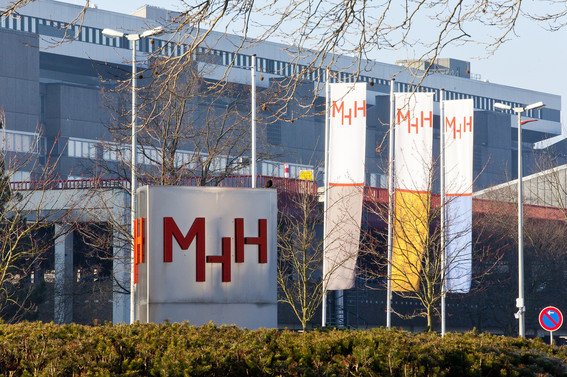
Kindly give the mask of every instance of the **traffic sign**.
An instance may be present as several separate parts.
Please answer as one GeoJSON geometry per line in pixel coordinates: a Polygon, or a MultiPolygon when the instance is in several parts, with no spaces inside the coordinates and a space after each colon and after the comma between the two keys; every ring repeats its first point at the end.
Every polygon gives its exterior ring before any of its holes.
{"type": "Polygon", "coordinates": [[[539,323],[543,329],[552,332],[558,330],[562,326],[563,320],[563,316],[560,310],[553,306],[548,306],[543,308],[539,315],[539,323]]]}

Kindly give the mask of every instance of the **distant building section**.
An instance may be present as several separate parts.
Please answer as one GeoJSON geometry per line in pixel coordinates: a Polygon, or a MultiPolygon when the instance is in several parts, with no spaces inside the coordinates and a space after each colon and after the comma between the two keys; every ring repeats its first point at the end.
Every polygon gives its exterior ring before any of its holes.
{"type": "Polygon", "coordinates": [[[428,60],[400,60],[396,61],[396,65],[406,67],[412,69],[417,69],[423,71],[429,70],[429,72],[465,78],[471,78],[470,62],[452,58],[438,58],[432,61],[428,60]]]}

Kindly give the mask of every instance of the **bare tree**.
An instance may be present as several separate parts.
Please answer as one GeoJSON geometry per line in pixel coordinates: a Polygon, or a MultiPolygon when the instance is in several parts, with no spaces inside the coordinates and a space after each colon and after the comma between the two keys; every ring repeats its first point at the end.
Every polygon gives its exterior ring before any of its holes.
{"type": "Polygon", "coordinates": [[[284,207],[279,210],[278,239],[278,267],[277,278],[280,295],[279,301],[288,305],[300,323],[304,331],[320,306],[323,293],[322,265],[323,257],[323,241],[322,232],[323,216],[322,207],[318,202],[317,196],[312,192],[289,193],[284,207]]]}
{"type": "MultiPolygon", "coordinates": [[[[557,166],[544,155],[537,162],[542,172],[525,178],[523,183],[524,191],[524,283],[527,317],[527,328],[532,329],[534,336],[539,329],[536,319],[538,311],[544,306],[561,302],[561,286],[567,266],[567,255],[565,251],[566,203],[567,165],[557,166]]],[[[491,211],[491,225],[495,232],[499,232],[506,241],[503,263],[500,267],[502,276],[507,276],[500,289],[492,291],[493,297],[497,298],[493,309],[514,311],[513,298],[502,296],[502,292],[517,292],[518,272],[517,247],[518,241],[517,204],[517,181],[510,182],[485,190],[482,194],[483,205],[491,211]]],[[[513,327],[511,333],[515,332],[513,327]]]]}
{"type": "MultiPolygon", "coordinates": [[[[138,109],[138,155],[141,160],[140,181],[149,183],[178,184],[219,185],[224,178],[246,172],[250,163],[250,158],[246,156],[249,149],[249,124],[250,104],[248,90],[237,84],[226,84],[219,86],[214,82],[206,80],[195,67],[190,67],[180,76],[171,78],[159,75],[171,63],[168,59],[153,59],[150,67],[144,74],[149,77],[138,95],[140,102],[138,109]]],[[[105,144],[108,155],[112,154],[111,162],[104,161],[104,171],[127,178],[130,164],[130,122],[126,120],[131,110],[115,105],[123,102],[115,99],[130,94],[130,79],[118,83],[108,96],[115,120],[108,127],[114,141],[105,144]]]]}
{"type": "MultiPolygon", "coordinates": [[[[44,166],[38,166],[34,153],[7,153],[3,149],[0,155],[0,319],[11,322],[26,318],[31,319],[44,298],[38,292],[42,290],[43,278],[39,268],[48,251],[52,249],[54,239],[65,234],[53,231],[53,222],[58,221],[65,221],[67,210],[59,208],[54,212],[53,203],[60,199],[60,193],[51,189],[57,188],[52,179],[53,175],[52,166],[49,162],[44,166]],[[36,175],[37,180],[34,184],[26,183],[13,185],[11,181],[17,172],[30,168],[36,175]]],[[[30,150],[38,150],[39,140],[35,140],[30,150]]],[[[4,149],[8,143],[3,143],[4,149]]]]}
{"type": "MultiPolygon", "coordinates": [[[[486,289],[491,281],[491,277],[504,256],[502,246],[497,242],[487,245],[483,242],[488,239],[495,241],[503,236],[493,230],[490,218],[474,215],[472,228],[463,229],[459,232],[446,233],[445,248],[458,241],[465,233],[473,232],[472,244],[468,244],[463,247],[473,247],[472,259],[466,259],[460,254],[466,250],[455,250],[452,256],[446,256],[445,265],[442,261],[443,251],[441,241],[441,212],[443,208],[437,195],[417,194],[396,195],[396,207],[401,209],[394,218],[395,224],[394,229],[397,234],[393,242],[398,249],[393,260],[389,261],[385,252],[387,237],[384,229],[369,229],[365,237],[367,246],[364,250],[366,265],[361,265],[361,274],[372,281],[387,282],[386,269],[389,263],[392,267],[392,284],[394,292],[401,298],[411,300],[420,303],[417,307],[408,311],[400,311],[393,308],[395,314],[404,319],[419,317],[426,318],[426,331],[434,331],[435,319],[440,316],[440,303],[442,295],[441,283],[444,277],[460,262],[471,263],[473,267],[472,293],[486,289]]],[[[378,219],[378,224],[388,224],[387,206],[373,203],[367,206],[367,211],[378,219]]],[[[429,187],[432,187],[434,168],[429,169],[429,187]]],[[[447,197],[445,207],[451,204],[451,198],[447,197]]],[[[459,277],[453,273],[453,279],[459,277]]],[[[459,218],[452,221],[461,221],[459,218]]]]}

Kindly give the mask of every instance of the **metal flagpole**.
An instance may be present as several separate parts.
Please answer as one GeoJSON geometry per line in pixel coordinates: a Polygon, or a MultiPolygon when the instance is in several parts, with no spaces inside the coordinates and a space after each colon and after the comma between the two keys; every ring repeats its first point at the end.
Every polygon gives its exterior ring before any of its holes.
{"type": "MultiPolygon", "coordinates": [[[[135,302],[134,293],[135,289],[134,278],[134,242],[133,242],[135,231],[134,227],[136,207],[136,190],[137,184],[136,169],[137,155],[136,151],[137,147],[136,120],[136,74],[136,56],[137,40],[132,40],[132,90],[131,129],[131,209],[131,235],[132,239],[131,256],[130,294],[130,323],[134,323],[135,317],[135,302]]],[[[149,322],[149,317],[147,319],[149,322]]]]}
{"type": "Polygon", "coordinates": [[[440,233],[441,269],[441,335],[445,336],[446,322],[446,252],[445,248],[446,238],[446,207],[445,184],[445,127],[444,104],[444,90],[441,88],[439,101],[440,107],[440,196],[441,204],[440,222],[441,226],[440,233]]]}
{"type": "Polygon", "coordinates": [[[521,112],[526,110],[524,108],[517,112],[517,163],[518,171],[517,190],[518,196],[517,200],[518,208],[518,276],[518,298],[516,304],[518,309],[519,331],[519,337],[525,337],[525,313],[524,290],[524,272],[523,239],[523,222],[524,217],[523,212],[523,186],[522,182],[523,178],[522,143],[522,131],[521,112]]]}
{"type": "Polygon", "coordinates": [[[390,81],[390,97],[389,142],[389,162],[388,170],[389,174],[388,189],[388,195],[389,199],[388,204],[388,227],[387,266],[387,292],[386,327],[391,328],[392,296],[392,265],[393,233],[393,227],[394,185],[394,145],[395,141],[394,137],[395,125],[395,100],[394,96],[395,84],[395,80],[393,77],[390,81]]]}
{"type": "Polygon", "coordinates": [[[251,187],[256,188],[257,173],[256,172],[256,55],[254,54],[251,59],[252,60],[251,69],[251,182],[251,187]]]}
{"type": "Polygon", "coordinates": [[[330,88],[329,81],[330,83],[330,69],[327,67],[325,78],[325,128],[324,133],[325,137],[324,158],[324,205],[323,203],[324,208],[323,253],[323,271],[322,304],[322,327],[326,327],[327,313],[327,292],[326,287],[327,283],[325,274],[326,268],[325,256],[327,244],[327,239],[326,235],[327,223],[328,196],[329,174],[329,155],[328,151],[329,145],[329,116],[330,88]]]}

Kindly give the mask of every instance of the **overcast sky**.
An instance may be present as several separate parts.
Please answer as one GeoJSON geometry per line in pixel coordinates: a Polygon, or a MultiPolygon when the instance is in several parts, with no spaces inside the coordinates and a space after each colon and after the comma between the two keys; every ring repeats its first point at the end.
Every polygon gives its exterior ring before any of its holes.
{"type": "MultiPolygon", "coordinates": [[[[480,75],[481,79],[496,83],[519,87],[557,94],[562,96],[563,124],[567,123],[567,56],[567,50],[565,46],[567,39],[567,29],[556,32],[545,31],[541,26],[522,19],[517,28],[517,37],[505,44],[493,55],[489,56],[482,48],[471,46],[464,48],[455,47],[447,49],[441,56],[471,61],[471,73],[480,75]]],[[[126,1],[108,0],[90,0],[99,8],[129,14],[149,2],[146,0],[130,0],[126,1]]],[[[411,58],[406,51],[389,51],[381,54],[377,60],[388,63],[393,63],[397,60],[411,58]]],[[[150,4],[173,10],[181,10],[181,0],[153,0],[150,4]]],[[[77,4],[84,4],[84,0],[66,0],[66,2],[77,4]]],[[[484,30],[472,30],[478,33],[480,38],[484,30]]]]}

